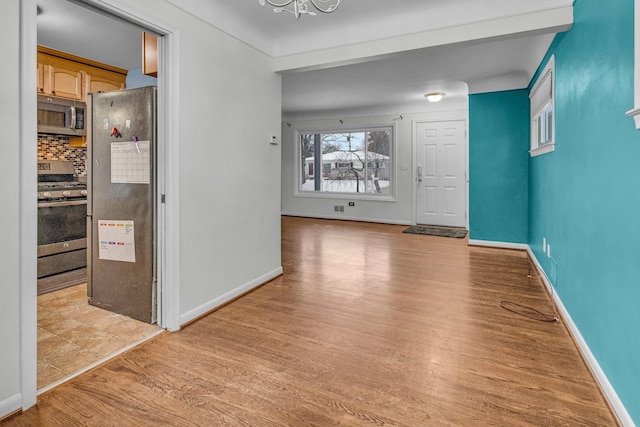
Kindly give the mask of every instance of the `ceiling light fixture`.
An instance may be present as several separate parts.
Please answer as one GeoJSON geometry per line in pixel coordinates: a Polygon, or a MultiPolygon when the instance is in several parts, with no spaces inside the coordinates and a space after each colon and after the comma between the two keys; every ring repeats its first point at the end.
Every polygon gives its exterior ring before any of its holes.
{"type": "Polygon", "coordinates": [[[429,93],[424,95],[427,99],[429,101],[435,103],[441,101],[442,99],[445,95],[445,93],[441,92],[435,92],[433,93],[429,93]]]}
{"type": "Polygon", "coordinates": [[[275,7],[273,11],[278,13],[284,11],[289,12],[295,15],[296,19],[299,19],[301,15],[306,14],[313,16],[318,15],[311,9],[309,9],[309,1],[317,11],[324,13],[330,13],[336,10],[340,4],[342,0],[283,0],[279,1],[269,0],[258,0],[260,5],[264,6],[268,3],[270,5],[275,7]]]}

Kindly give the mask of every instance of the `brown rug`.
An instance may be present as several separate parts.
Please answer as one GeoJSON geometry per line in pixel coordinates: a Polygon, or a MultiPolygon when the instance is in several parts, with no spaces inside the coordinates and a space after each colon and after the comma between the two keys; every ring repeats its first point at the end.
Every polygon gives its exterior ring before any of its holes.
{"type": "Polygon", "coordinates": [[[37,294],[40,295],[73,286],[87,282],[87,268],[78,269],[38,279],[37,284],[37,294]]]}
{"type": "Polygon", "coordinates": [[[445,237],[458,238],[464,238],[467,234],[467,230],[463,228],[453,227],[441,227],[437,226],[417,225],[413,225],[404,230],[403,229],[403,233],[416,234],[428,235],[445,237]]]}

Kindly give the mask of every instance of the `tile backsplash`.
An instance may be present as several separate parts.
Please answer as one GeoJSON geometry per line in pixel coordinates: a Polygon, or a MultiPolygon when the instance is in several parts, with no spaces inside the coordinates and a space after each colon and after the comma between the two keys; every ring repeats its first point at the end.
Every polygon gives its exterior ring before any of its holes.
{"type": "Polygon", "coordinates": [[[71,147],[69,144],[69,138],[61,135],[54,135],[38,134],[37,160],[66,160],[74,162],[75,171],[75,175],[79,177],[86,177],[86,160],[87,152],[85,147],[71,147]]]}

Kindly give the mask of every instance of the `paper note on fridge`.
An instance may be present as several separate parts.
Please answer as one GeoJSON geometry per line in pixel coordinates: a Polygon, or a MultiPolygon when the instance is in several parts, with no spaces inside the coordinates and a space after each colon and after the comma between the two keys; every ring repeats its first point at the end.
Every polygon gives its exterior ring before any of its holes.
{"type": "Polygon", "coordinates": [[[118,183],[150,184],[150,141],[131,141],[129,142],[115,142],[111,143],[111,183],[118,183]]]}
{"type": "Polygon", "coordinates": [[[135,262],[135,250],[134,227],[134,221],[98,220],[98,227],[99,253],[99,259],[106,260],[110,260],[128,262],[135,262]]]}

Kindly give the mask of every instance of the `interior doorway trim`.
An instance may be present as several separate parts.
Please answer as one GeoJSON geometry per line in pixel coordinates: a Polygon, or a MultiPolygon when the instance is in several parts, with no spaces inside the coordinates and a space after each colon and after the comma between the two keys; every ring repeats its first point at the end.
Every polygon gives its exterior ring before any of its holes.
{"type": "MultiPolygon", "coordinates": [[[[158,122],[158,192],[165,196],[165,202],[158,207],[158,325],[170,331],[180,330],[179,217],[179,115],[178,85],[179,31],[145,12],[117,0],[68,0],[133,23],[159,35],[158,122]]],[[[37,237],[35,227],[37,210],[35,197],[22,197],[20,204],[21,215],[20,282],[20,355],[21,359],[20,378],[21,408],[25,410],[37,403],[37,326],[36,251],[37,237]]],[[[31,95],[36,77],[36,53],[37,41],[36,0],[21,0],[20,18],[21,24],[20,56],[21,68],[20,88],[21,110],[20,136],[21,152],[20,190],[22,195],[31,195],[36,187],[36,177],[34,173],[37,155],[34,141],[37,135],[36,122],[36,97],[31,95]]]]}

